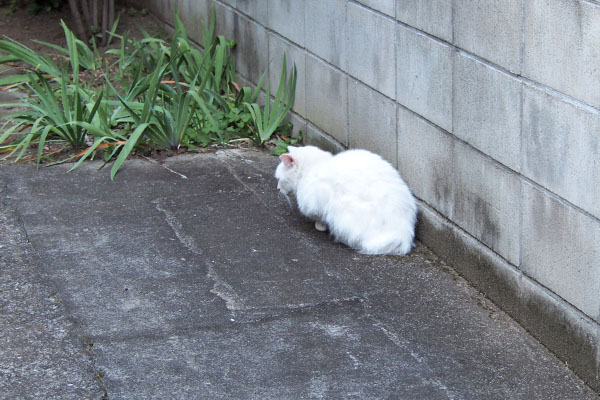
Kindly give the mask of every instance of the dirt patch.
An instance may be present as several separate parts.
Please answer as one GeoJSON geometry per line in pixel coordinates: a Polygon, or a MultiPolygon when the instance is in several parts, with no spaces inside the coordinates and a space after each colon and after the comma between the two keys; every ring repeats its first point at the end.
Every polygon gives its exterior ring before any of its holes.
{"type": "MultiPolygon", "coordinates": [[[[64,20],[68,27],[74,31],[74,23],[69,9],[66,5],[60,10],[42,13],[35,15],[30,13],[23,9],[18,9],[14,14],[10,14],[9,6],[0,6],[0,37],[7,37],[26,45],[36,51],[48,53],[53,51],[46,46],[36,43],[35,40],[45,41],[57,45],[66,46],[64,34],[60,21],[64,20]]],[[[138,10],[127,7],[118,8],[120,18],[117,33],[128,31],[135,37],[141,37],[138,27],[142,27],[153,34],[162,32],[161,25],[153,16],[143,13],[138,10]]]]}

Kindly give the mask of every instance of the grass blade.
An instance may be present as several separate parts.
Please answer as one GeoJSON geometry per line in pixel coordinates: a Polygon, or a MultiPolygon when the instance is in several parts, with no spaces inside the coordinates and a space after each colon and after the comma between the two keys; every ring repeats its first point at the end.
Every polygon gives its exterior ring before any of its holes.
{"type": "Polygon", "coordinates": [[[126,143],[121,150],[111,170],[111,180],[113,180],[116,174],[135,146],[150,124],[148,123],[142,123],[137,127],[129,138],[126,143]]]}

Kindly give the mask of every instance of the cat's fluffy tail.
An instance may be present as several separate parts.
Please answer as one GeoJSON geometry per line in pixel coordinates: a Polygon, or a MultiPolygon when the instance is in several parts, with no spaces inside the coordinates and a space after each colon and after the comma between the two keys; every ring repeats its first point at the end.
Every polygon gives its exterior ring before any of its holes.
{"type": "Polygon", "coordinates": [[[382,234],[369,239],[363,242],[358,250],[363,254],[376,255],[388,254],[393,255],[404,255],[409,253],[413,246],[413,235],[406,235],[411,237],[408,237],[399,240],[398,237],[390,234],[382,234]]]}

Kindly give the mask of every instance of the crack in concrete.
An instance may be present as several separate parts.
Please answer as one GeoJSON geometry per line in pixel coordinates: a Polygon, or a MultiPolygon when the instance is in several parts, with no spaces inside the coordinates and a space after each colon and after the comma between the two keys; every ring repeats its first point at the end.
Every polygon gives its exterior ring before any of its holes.
{"type": "Polygon", "coordinates": [[[233,151],[217,151],[215,154],[216,158],[223,164],[234,178],[237,181],[247,190],[253,194],[265,207],[269,207],[264,198],[253,188],[244,181],[235,170],[227,160],[229,158],[237,158],[245,162],[245,160],[242,156],[237,153],[233,151]]]}
{"type": "MultiPolygon", "coordinates": [[[[368,318],[372,320],[374,326],[381,330],[384,335],[398,348],[406,352],[416,361],[420,364],[424,364],[426,360],[410,348],[412,347],[406,340],[404,340],[381,321],[369,314],[368,318]]],[[[436,378],[430,378],[420,377],[421,383],[431,385],[443,392],[447,397],[447,398],[452,400],[456,398],[456,395],[451,392],[449,388],[436,378]]]]}
{"type": "Polygon", "coordinates": [[[152,201],[156,209],[161,212],[165,215],[165,219],[167,223],[171,228],[175,234],[180,243],[187,249],[191,252],[197,255],[202,255],[203,253],[202,249],[198,245],[193,237],[185,233],[181,224],[177,219],[174,213],[171,212],[164,204],[164,198],[159,198],[152,201]]]}
{"type": "MultiPolygon", "coordinates": [[[[195,336],[196,332],[201,331],[216,331],[225,329],[238,328],[247,325],[251,325],[255,326],[276,321],[293,318],[304,313],[315,311],[318,312],[326,311],[331,307],[338,307],[351,306],[357,303],[362,303],[363,299],[359,297],[347,297],[349,298],[336,299],[310,305],[294,305],[278,307],[240,307],[235,311],[243,311],[248,313],[242,317],[239,313],[240,320],[229,320],[229,323],[222,323],[203,325],[191,325],[183,327],[171,327],[165,330],[159,330],[149,329],[131,334],[112,334],[90,335],[85,336],[86,340],[97,343],[106,342],[116,343],[121,342],[145,340],[163,340],[178,336],[195,336]],[[271,311],[271,314],[262,316],[257,318],[252,318],[252,311],[271,311]]],[[[309,324],[314,328],[319,328],[314,324],[309,324]]],[[[322,326],[326,328],[331,325],[323,324],[322,326]]],[[[335,328],[331,333],[336,334],[335,328]]]]}
{"type": "MultiPolygon", "coordinates": [[[[40,263],[40,256],[29,237],[26,226],[19,211],[9,205],[10,196],[0,200],[0,236],[3,240],[0,246],[0,251],[5,251],[0,258],[0,265],[8,262],[19,267],[22,272],[22,276],[14,276],[8,270],[4,272],[10,275],[10,280],[14,280],[15,290],[26,290],[28,300],[19,299],[25,307],[29,308],[28,315],[38,317],[42,315],[49,319],[46,325],[35,327],[35,332],[46,339],[53,337],[64,346],[72,345],[75,350],[69,356],[82,361],[93,374],[93,378],[102,394],[99,400],[108,400],[107,390],[102,380],[103,374],[96,364],[96,356],[86,335],[82,332],[81,323],[68,308],[63,301],[53,279],[44,278],[46,274],[40,263]],[[38,304],[36,308],[30,308],[35,301],[30,298],[38,295],[43,296],[49,301],[48,310],[44,311],[45,305],[38,304]]],[[[60,367],[60,362],[55,366],[50,360],[42,365],[48,372],[50,377],[54,368],[60,367]]],[[[3,364],[2,374],[10,374],[11,370],[3,364]]],[[[5,311],[4,316],[10,318],[8,314],[13,312],[9,306],[5,311]]],[[[92,375],[84,374],[79,379],[85,379],[92,375]]],[[[8,302],[16,300],[8,298],[8,302]]],[[[20,319],[17,326],[21,323],[20,319]]]]}
{"type": "Polygon", "coordinates": [[[144,157],[147,161],[157,165],[162,168],[163,168],[172,173],[182,178],[183,179],[187,179],[189,178],[185,175],[173,170],[165,165],[154,160],[148,157],[144,156],[144,157]]]}
{"type": "Polygon", "coordinates": [[[424,359],[411,349],[409,343],[402,339],[388,327],[382,322],[372,316],[368,317],[374,322],[373,326],[374,326],[381,330],[384,335],[397,347],[403,350],[408,352],[410,356],[420,364],[424,363],[424,359]]]}
{"type": "Polygon", "coordinates": [[[213,266],[210,262],[206,262],[207,270],[207,277],[214,281],[213,288],[209,291],[224,300],[224,301],[227,308],[233,315],[236,311],[245,309],[243,300],[238,296],[233,287],[223,280],[218,274],[213,266]]]}
{"type": "Polygon", "coordinates": [[[207,261],[205,264],[207,268],[207,277],[214,281],[213,288],[209,291],[216,295],[224,301],[227,308],[232,314],[240,311],[253,312],[276,311],[295,312],[328,307],[332,306],[349,305],[356,303],[361,303],[363,299],[357,296],[352,296],[324,301],[319,303],[306,303],[288,304],[276,307],[270,307],[250,306],[246,305],[244,299],[236,293],[235,289],[222,278],[220,277],[213,264],[207,261]]]}

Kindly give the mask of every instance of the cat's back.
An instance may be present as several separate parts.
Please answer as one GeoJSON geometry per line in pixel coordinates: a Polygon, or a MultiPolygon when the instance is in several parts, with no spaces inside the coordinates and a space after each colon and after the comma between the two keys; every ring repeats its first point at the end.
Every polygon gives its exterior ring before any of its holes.
{"type": "Polygon", "coordinates": [[[324,207],[328,209],[353,209],[357,208],[356,213],[364,209],[378,210],[392,212],[391,208],[402,207],[413,202],[410,191],[394,167],[379,156],[366,150],[354,149],[339,153],[309,171],[300,182],[297,193],[300,206],[303,207],[307,204],[319,204],[316,208],[324,207]]]}
{"type": "Polygon", "coordinates": [[[364,186],[371,186],[386,181],[399,183],[399,175],[393,166],[378,155],[366,150],[358,149],[354,149],[339,153],[330,159],[321,169],[320,173],[321,177],[326,178],[335,182],[339,185],[364,186]]]}

